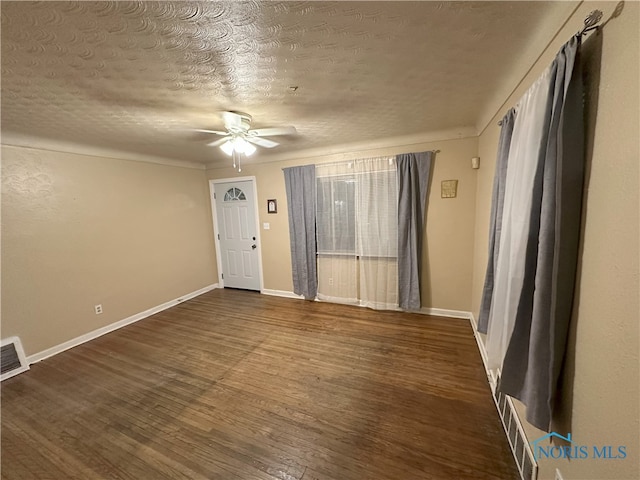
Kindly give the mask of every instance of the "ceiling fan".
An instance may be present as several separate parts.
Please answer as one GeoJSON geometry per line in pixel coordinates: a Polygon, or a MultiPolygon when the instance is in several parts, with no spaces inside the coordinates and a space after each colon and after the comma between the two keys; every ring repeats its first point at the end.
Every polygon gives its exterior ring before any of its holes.
{"type": "Polygon", "coordinates": [[[240,171],[240,155],[251,156],[256,150],[255,145],[266,148],[274,148],[280,144],[277,142],[263,137],[286,135],[291,135],[297,132],[294,126],[276,127],[253,129],[250,128],[252,117],[248,114],[240,112],[222,112],[222,117],[226,131],[222,131],[202,129],[195,129],[196,132],[208,133],[223,136],[223,138],[214,141],[207,144],[207,146],[218,146],[228,155],[233,157],[235,169],[238,164],[238,171],[240,171]]]}

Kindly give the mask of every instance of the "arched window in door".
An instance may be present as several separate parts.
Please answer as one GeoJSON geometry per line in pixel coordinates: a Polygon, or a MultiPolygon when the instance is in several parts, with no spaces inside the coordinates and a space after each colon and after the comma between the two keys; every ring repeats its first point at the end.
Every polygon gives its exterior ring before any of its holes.
{"type": "Polygon", "coordinates": [[[225,194],[224,198],[224,202],[238,201],[242,201],[246,200],[246,196],[242,190],[235,187],[231,187],[225,194]]]}

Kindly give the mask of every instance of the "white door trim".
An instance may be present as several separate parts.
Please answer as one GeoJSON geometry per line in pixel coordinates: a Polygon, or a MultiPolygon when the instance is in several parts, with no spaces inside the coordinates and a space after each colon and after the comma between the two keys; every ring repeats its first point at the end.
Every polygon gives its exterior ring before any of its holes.
{"type": "Polygon", "coordinates": [[[254,193],[255,223],[257,241],[258,257],[258,266],[260,286],[260,292],[262,293],[264,289],[263,274],[261,241],[260,228],[260,213],[258,201],[257,181],[255,176],[245,176],[241,177],[236,177],[221,179],[209,179],[210,196],[212,216],[214,239],[216,250],[216,256],[218,276],[218,283],[221,288],[224,288],[224,281],[222,277],[222,262],[220,244],[218,235],[220,230],[219,229],[216,208],[216,200],[214,197],[215,185],[218,184],[234,182],[251,181],[254,193]]]}

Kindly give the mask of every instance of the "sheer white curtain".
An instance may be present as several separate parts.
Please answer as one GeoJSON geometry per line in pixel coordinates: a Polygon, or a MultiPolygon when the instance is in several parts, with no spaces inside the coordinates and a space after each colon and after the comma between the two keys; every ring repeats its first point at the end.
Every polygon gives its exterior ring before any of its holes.
{"type": "Polygon", "coordinates": [[[492,369],[501,368],[502,364],[513,329],[525,275],[525,251],[527,247],[530,214],[532,205],[534,178],[541,154],[547,143],[542,141],[545,130],[545,123],[549,108],[548,98],[551,86],[551,69],[549,68],[524,95],[516,107],[516,116],[509,154],[499,251],[495,274],[494,288],[490,311],[486,345],[488,357],[488,367],[492,369]]]}
{"type": "Polygon", "coordinates": [[[356,237],[355,222],[356,218],[355,191],[355,174],[352,163],[341,163],[337,164],[316,165],[317,198],[316,209],[316,220],[318,263],[318,299],[340,303],[356,304],[358,300],[356,237]]]}
{"type": "Polygon", "coordinates": [[[318,298],[333,302],[356,304],[379,309],[397,309],[398,276],[397,271],[397,179],[395,158],[379,157],[316,166],[317,190],[318,282],[318,298]]]}

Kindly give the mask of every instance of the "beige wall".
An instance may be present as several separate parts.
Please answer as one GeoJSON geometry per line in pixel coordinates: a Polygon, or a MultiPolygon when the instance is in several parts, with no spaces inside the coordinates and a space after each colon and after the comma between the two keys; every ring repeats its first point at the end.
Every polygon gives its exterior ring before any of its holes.
{"type": "Polygon", "coordinates": [[[476,194],[476,170],[471,169],[470,158],[477,155],[477,138],[474,137],[363,151],[265,163],[259,163],[259,159],[253,163],[244,165],[241,174],[228,167],[207,170],[210,179],[233,178],[239,176],[256,176],[257,183],[260,223],[270,222],[270,230],[261,230],[264,284],[266,289],[292,292],[291,266],[286,196],[282,168],[288,166],[337,161],[437,149],[441,151],[435,157],[427,216],[427,240],[423,261],[425,277],[422,294],[424,307],[470,311],[474,220],[474,205],[476,194]],[[440,181],[448,179],[458,179],[458,197],[453,199],[440,199],[440,181]],[[266,214],[266,200],[271,198],[278,199],[278,215],[266,214]]]}
{"type": "MultiPolygon", "coordinates": [[[[621,460],[542,460],[539,479],[553,479],[557,467],[566,479],[639,479],[640,475],[638,460],[640,428],[639,421],[639,269],[638,160],[640,156],[638,141],[640,131],[639,36],[640,28],[638,3],[627,1],[621,15],[607,23],[602,32],[602,63],[599,89],[595,81],[596,69],[593,53],[598,42],[594,35],[585,41],[584,50],[589,68],[589,128],[592,132],[590,170],[585,198],[582,254],[568,361],[569,379],[563,387],[563,399],[570,407],[561,420],[564,433],[571,432],[575,442],[581,445],[627,445],[628,458],[621,460]],[[597,100],[597,114],[592,108],[597,100]]],[[[613,2],[590,2],[582,5],[549,47],[521,85],[494,118],[479,139],[479,151],[484,163],[478,175],[472,308],[477,316],[487,258],[487,237],[491,191],[499,131],[496,123],[541,73],[564,42],[580,28],[583,20],[592,9],[600,8],[608,19],[617,5],[613,2]]],[[[524,422],[530,441],[543,434],[524,422]]]]}
{"type": "Polygon", "coordinates": [[[207,182],[204,170],[191,169],[26,148],[2,146],[2,338],[14,335],[21,337],[27,355],[34,354],[99,328],[217,282],[207,182]],[[94,304],[102,304],[104,312],[101,316],[94,313],[94,304]]]}

